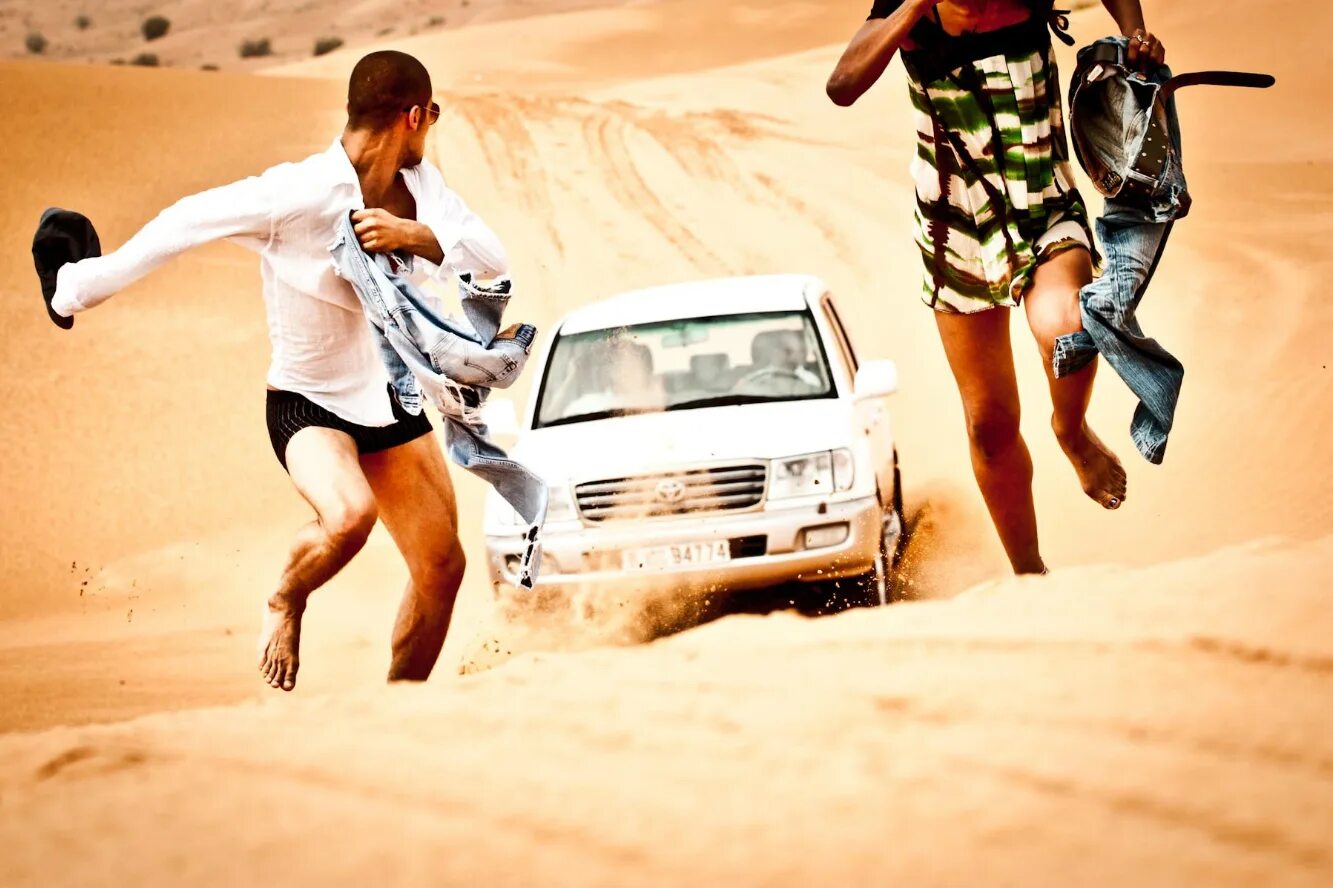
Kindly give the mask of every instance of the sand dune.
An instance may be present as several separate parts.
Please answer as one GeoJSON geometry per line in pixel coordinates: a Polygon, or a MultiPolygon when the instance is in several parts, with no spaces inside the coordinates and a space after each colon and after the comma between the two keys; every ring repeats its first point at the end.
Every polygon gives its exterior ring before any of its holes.
{"type": "Polygon", "coordinates": [[[108,883],[186,882],[232,884],[295,871],[311,883],[534,884],[882,884],[899,878],[935,884],[1319,885],[1333,877],[1327,834],[1333,819],[1333,751],[1326,725],[1333,622],[1321,591],[1333,554],[1327,543],[1257,546],[1165,567],[1115,573],[1091,567],[1053,582],[1007,583],[963,598],[809,622],[792,617],[729,620],[645,648],[526,658],[499,670],[446,684],[279,698],[259,704],[0,739],[0,788],[11,816],[0,824],[6,885],[77,881],[91,871],[108,883]],[[1277,573],[1287,580],[1257,616],[1252,591],[1277,573]]]}
{"type": "Polygon", "coordinates": [[[150,54],[163,66],[193,68],[211,66],[227,70],[249,70],[312,57],[319,42],[340,39],[348,46],[363,46],[373,41],[448,30],[474,24],[539,14],[547,15],[593,7],[622,4],[625,0],[244,0],[222,4],[205,0],[162,0],[150,4],[135,0],[40,0],[12,0],[0,8],[0,57],[140,64],[139,55],[150,54]],[[168,19],[168,33],[151,41],[144,38],[143,23],[152,15],[168,19]],[[267,41],[267,53],[241,56],[242,44],[267,41]],[[47,41],[40,53],[34,54],[26,43],[33,33],[47,41]]]}
{"type": "MultiPolygon", "coordinates": [[[[1325,839],[1333,823],[1327,590],[1333,573],[1327,326],[1333,130],[1306,109],[1331,72],[1314,36],[1327,14],[1281,0],[1256,25],[1250,3],[1146,3],[1178,69],[1233,66],[1273,71],[1281,85],[1265,95],[1202,90],[1181,95],[1195,215],[1178,226],[1145,308],[1143,324],[1183,359],[1189,375],[1166,465],[1154,469],[1133,456],[1127,434],[1133,397],[1105,372],[1091,420],[1130,462],[1131,497],[1119,514],[1104,513],[1084,499],[1046,428],[1046,394],[1037,354],[1016,321],[1015,342],[1045,550],[1058,572],[1044,581],[998,582],[1004,562],[970,477],[960,411],[928,311],[918,303],[906,165],[912,136],[900,72],[849,112],[828,105],[821,84],[864,4],[676,2],[482,25],[401,42],[430,65],[447,109],[431,150],[449,179],[511,245],[524,315],[547,328],[569,308],[628,287],[728,273],[812,271],[833,284],[865,355],[898,360],[904,387],[894,407],[915,538],[908,562],[915,592],[934,601],[812,622],[785,616],[729,619],[644,648],[519,657],[486,674],[455,679],[458,668],[505,662],[480,566],[480,484],[457,476],[472,571],[438,679],[421,689],[380,687],[402,566],[383,535],[311,603],[299,694],[275,701],[250,673],[256,612],[304,510],[269,452],[261,411],[266,345],[253,257],[225,245],[188,255],[61,333],[40,314],[26,247],[37,216],[50,203],[83,208],[115,244],[173,198],[322,148],[336,135],[349,52],[255,76],[0,63],[0,106],[13,121],[0,262],[0,409],[9,455],[0,471],[5,577],[0,600],[0,730],[42,731],[2,738],[3,881],[234,881],[297,866],[309,881],[628,882],[732,879],[779,884],[903,875],[945,884],[973,880],[980,860],[993,881],[1322,884],[1333,870],[1325,839]],[[60,727],[151,714],[106,727],[60,727]]],[[[1081,41],[1106,30],[1099,12],[1074,16],[1081,41]]]]}

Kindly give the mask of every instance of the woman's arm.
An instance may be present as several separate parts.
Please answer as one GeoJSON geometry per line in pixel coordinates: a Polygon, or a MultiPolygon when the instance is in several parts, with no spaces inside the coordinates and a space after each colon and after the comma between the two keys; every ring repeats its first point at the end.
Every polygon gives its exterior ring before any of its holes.
{"type": "Polygon", "coordinates": [[[899,7],[886,17],[870,19],[864,23],[852,39],[828,80],[826,91],[831,100],[841,106],[850,106],[877,81],[920,18],[941,0],[904,0],[899,7]]]}
{"type": "Polygon", "coordinates": [[[1102,0],[1103,4],[1116,22],[1123,35],[1130,38],[1127,59],[1131,66],[1145,66],[1150,62],[1164,64],[1166,53],[1163,44],[1146,27],[1140,0],[1102,0]]]}

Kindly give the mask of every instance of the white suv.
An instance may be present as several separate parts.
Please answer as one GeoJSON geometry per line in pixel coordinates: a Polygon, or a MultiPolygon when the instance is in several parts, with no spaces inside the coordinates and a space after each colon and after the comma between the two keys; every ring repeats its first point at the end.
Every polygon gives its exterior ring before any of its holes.
{"type": "MultiPolygon", "coordinates": [[[[786,275],[731,278],[674,285],[627,293],[586,306],[563,318],[536,366],[535,389],[512,454],[550,482],[551,496],[538,589],[610,582],[627,591],[649,579],[686,589],[731,591],[805,580],[823,596],[850,585],[866,603],[886,603],[903,527],[897,458],[887,401],[898,385],[893,361],[858,362],[827,286],[814,277],[786,275]]],[[[523,541],[519,516],[494,494],[486,511],[488,565],[497,598],[512,594],[523,541]]],[[[515,426],[511,403],[488,404],[493,427],[515,426]]]]}

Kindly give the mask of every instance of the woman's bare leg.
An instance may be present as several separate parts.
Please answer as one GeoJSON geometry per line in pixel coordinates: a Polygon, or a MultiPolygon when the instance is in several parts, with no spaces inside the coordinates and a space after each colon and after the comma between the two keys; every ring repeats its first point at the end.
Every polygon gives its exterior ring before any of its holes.
{"type": "Polygon", "coordinates": [[[1042,356],[1053,403],[1052,426],[1058,441],[1074,468],[1085,492],[1108,510],[1118,508],[1126,499],[1127,473],[1116,457],[1087,425],[1086,418],[1096,372],[1096,362],[1075,374],[1059,379],[1054,376],[1052,362],[1055,341],[1059,337],[1082,329],[1078,291],[1092,280],[1091,259],[1087,249],[1075,248],[1060,253],[1038,266],[1032,286],[1025,299],[1027,317],[1042,356]]]}
{"type": "Polygon", "coordinates": [[[962,399],[970,443],[974,473],[991,516],[1015,573],[1044,573],[1045,567],[1039,551],[1032,487],[1032,461],[1020,433],[1020,407],[1009,333],[1010,312],[997,309],[967,315],[936,313],[937,325],[962,399]]]}

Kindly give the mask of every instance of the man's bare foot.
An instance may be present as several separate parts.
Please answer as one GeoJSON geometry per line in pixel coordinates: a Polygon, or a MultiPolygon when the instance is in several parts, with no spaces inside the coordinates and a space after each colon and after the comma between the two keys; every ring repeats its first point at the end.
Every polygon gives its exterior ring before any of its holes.
{"type": "Polygon", "coordinates": [[[271,598],[266,606],[259,643],[259,671],[271,687],[289,691],[294,688],[299,665],[299,648],[301,621],[304,609],[304,602],[296,603],[276,595],[271,598]]]}
{"type": "Polygon", "coordinates": [[[1116,457],[1085,423],[1076,433],[1062,435],[1057,429],[1057,438],[1075,470],[1085,493],[1104,507],[1113,510],[1118,508],[1125,502],[1127,486],[1127,473],[1116,457]]]}

